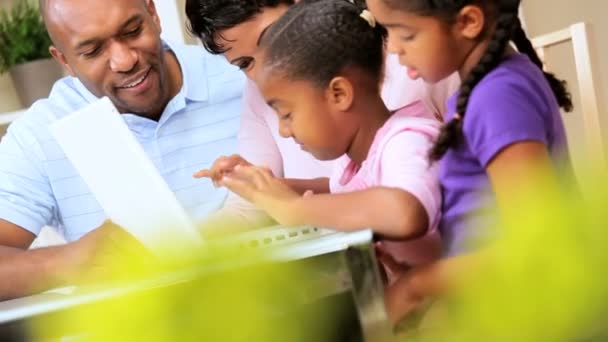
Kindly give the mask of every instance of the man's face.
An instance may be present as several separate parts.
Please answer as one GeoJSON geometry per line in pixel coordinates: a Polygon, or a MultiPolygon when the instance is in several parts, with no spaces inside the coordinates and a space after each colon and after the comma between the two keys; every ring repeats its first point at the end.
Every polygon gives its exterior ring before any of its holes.
{"type": "Polygon", "coordinates": [[[250,19],[229,29],[224,30],[218,33],[217,41],[227,49],[224,55],[229,62],[244,71],[249,78],[254,80],[258,65],[258,61],[261,55],[259,47],[259,42],[262,35],[265,31],[287,11],[289,7],[286,5],[280,5],[276,7],[270,7],[264,8],[261,12],[250,19]]]}
{"type": "Polygon", "coordinates": [[[152,0],[49,0],[46,10],[46,23],[55,45],[50,49],[53,56],[62,63],[70,74],[76,77],[97,97],[108,96],[120,111],[151,117],[161,114],[172,93],[167,67],[160,38],[160,22],[152,0]]]}

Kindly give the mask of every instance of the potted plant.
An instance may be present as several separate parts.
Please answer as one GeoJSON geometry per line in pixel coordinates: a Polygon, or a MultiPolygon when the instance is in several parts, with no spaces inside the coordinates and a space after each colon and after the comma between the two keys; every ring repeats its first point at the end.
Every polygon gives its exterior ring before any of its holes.
{"type": "Polygon", "coordinates": [[[16,91],[23,106],[28,107],[39,98],[47,97],[54,82],[62,76],[62,69],[52,58],[49,51],[51,41],[47,32],[37,5],[30,0],[17,0],[10,10],[0,8],[0,74],[8,71],[11,75],[16,91]]]}

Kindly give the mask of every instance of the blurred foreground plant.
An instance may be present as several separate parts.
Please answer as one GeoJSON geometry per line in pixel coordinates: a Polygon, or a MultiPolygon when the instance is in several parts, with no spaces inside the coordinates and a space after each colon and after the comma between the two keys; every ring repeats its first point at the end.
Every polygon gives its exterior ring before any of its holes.
{"type": "Polygon", "coordinates": [[[606,231],[608,227],[608,175],[603,171],[588,171],[584,176],[596,180],[596,187],[581,193],[572,187],[557,187],[546,174],[530,175],[530,182],[524,186],[524,190],[508,198],[501,207],[501,238],[484,252],[484,271],[464,280],[462,288],[440,304],[439,315],[431,319],[427,327],[420,330],[416,336],[409,338],[421,341],[573,341],[604,340],[608,335],[603,321],[608,308],[608,279],[603,273],[608,265],[608,235],[606,231]]]}

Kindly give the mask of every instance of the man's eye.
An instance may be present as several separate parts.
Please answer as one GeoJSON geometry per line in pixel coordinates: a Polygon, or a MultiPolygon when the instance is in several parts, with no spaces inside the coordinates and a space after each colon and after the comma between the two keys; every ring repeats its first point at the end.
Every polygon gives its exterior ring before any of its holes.
{"type": "Polygon", "coordinates": [[[82,54],[84,57],[89,58],[95,57],[100,51],[101,50],[100,47],[97,47],[93,49],[82,54]]]}
{"type": "Polygon", "coordinates": [[[138,27],[134,29],[124,33],[124,36],[129,37],[133,37],[138,35],[141,31],[141,26],[138,27]]]}

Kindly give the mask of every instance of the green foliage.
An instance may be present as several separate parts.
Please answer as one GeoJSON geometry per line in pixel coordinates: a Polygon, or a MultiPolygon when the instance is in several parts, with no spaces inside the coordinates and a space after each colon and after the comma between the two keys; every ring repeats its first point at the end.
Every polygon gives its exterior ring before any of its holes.
{"type": "Polygon", "coordinates": [[[51,41],[44,24],[37,5],[30,0],[19,0],[10,10],[0,9],[0,74],[6,72],[13,66],[31,61],[50,57],[49,48],[51,41]]]}
{"type": "Polygon", "coordinates": [[[593,188],[576,191],[568,191],[557,187],[549,181],[553,176],[544,174],[529,177],[529,182],[520,188],[525,191],[507,198],[504,208],[501,227],[502,237],[485,255],[486,268],[483,273],[467,278],[464,288],[447,301],[445,311],[435,324],[438,328],[424,332],[416,341],[449,341],[607,341],[608,331],[604,322],[608,311],[608,277],[604,274],[608,264],[607,235],[608,212],[605,207],[608,202],[608,184],[605,170],[589,170],[582,179],[595,179],[593,188]]]}

